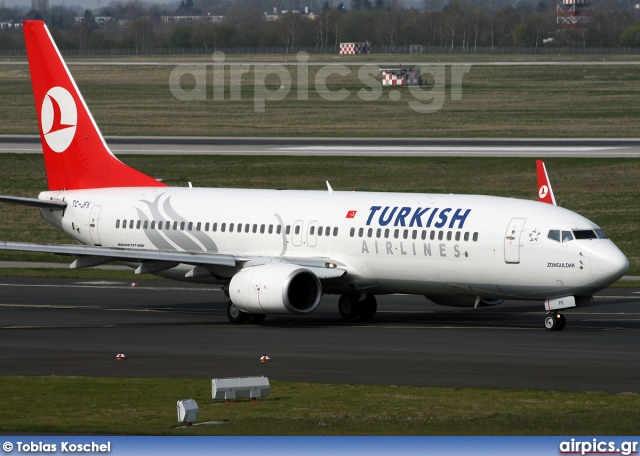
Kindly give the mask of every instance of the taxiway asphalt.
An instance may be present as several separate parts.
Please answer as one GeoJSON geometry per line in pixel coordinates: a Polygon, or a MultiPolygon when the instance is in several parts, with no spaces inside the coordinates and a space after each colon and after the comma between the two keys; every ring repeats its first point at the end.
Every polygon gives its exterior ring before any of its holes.
{"type": "MultiPolygon", "coordinates": [[[[217,155],[359,156],[474,157],[527,157],[546,158],[550,157],[611,158],[640,158],[640,138],[618,139],[492,139],[372,138],[254,138],[220,137],[107,137],[106,141],[116,155],[217,155]]],[[[39,137],[30,135],[0,135],[0,153],[42,153],[39,137]]]]}
{"type": "Polygon", "coordinates": [[[309,316],[268,317],[262,325],[230,325],[226,319],[226,299],[221,291],[203,286],[160,281],[142,281],[132,287],[131,282],[64,279],[1,278],[0,285],[0,363],[2,375],[64,375],[213,378],[218,377],[264,375],[272,379],[315,382],[462,387],[488,387],[621,392],[640,392],[640,290],[627,288],[607,289],[597,295],[595,306],[566,311],[567,327],[562,332],[549,332],[542,328],[543,309],[541,303],[506,302],[498,306],[476,309],[457,309],[437,306],[418,296],[379,296],[379,312],[372,321],[343,322],[337,313],[336,296],[325,296],[318,310],[309,316]],[[128,361],[115,361],[119,350],[128,355],[128,361]],[[273,358],[271,363],[259,363],[263,352],[273,358]]]}

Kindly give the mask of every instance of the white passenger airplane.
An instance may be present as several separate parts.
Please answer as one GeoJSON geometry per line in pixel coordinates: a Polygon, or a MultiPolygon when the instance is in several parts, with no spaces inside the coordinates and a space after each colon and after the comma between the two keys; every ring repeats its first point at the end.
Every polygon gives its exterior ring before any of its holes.
{"type": "Polygon", "coordinates": [[[547,314],[543,323],[548,330],[561,330],[566,323],[559,310],[591,303],[593,294],[618,280],[628,269],[628,260],[596,224],[569,210],[536,201],[472,195],[377,193],[325,191],[291,191],[235,189],[172,188],[123,164],[109,150],[44,22],[27,20],[23,24],[49,188],[36,198],[0,197],[1,201],[39,207],[44,219],[73,238],[79,245],[52,245],[0,242],[0,249],[45,252],[75,256],[72,268],[90,267],[116,260],[134,267],[136,273],[152,273],[179,280],[223,285],[230,298],[227,314],[231,322],[262,321],[267,314],[307,314],[315,310],[323,293],[340,294],[338,312],[346,319],[374,317],[377,307],[375,295],[397,293],[416,294],[442,305],[473,307],[498,304],[505,299],[544,301],[547,314]]]}

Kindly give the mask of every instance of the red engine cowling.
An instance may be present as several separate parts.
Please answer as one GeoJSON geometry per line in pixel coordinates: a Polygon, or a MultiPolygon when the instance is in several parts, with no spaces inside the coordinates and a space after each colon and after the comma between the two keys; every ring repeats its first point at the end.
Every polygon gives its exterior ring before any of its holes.
{"type": "Polygon", "coordinates": [[[319,304],[322,293],[322,288],[319,280],[315,274],[309,270],[296,265],[284,262],[277,262],[243,269],[233,276],[228,287],[230,299],[234,305],[244,312],[276,315],[299,314],[307,314],[316,309],[319,304]]]}

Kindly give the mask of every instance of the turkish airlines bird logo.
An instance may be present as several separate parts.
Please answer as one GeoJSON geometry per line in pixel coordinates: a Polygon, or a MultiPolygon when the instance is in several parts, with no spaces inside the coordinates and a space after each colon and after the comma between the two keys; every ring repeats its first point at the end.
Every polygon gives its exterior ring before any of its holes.
{"type": "Polygon", "coordinates": [[[539,198],[542,199],[546,198],[549,192],[548,188],[546,185],[542,185],[539,189],[539,198]]]}
{"type": "Polygon", "coordinates": [[[41,125],[44,138],[47,144],[54,152],[58,153],[65,152],[73,140],[77,129],[77,108],[74,100],[71,94],[63,87],[53,87],[48,91],[43,100],[41,110],[41,125]]]}

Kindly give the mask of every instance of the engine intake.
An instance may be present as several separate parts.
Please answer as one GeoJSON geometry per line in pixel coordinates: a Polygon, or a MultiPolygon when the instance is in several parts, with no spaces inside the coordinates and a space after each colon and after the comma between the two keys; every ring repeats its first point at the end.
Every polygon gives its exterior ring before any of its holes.
{"type": "Polygon", "coordinates": [[[322,293],[322,288],[319,280],[315,274],[309,270],[293,264],[282,262],[277,262],[243,269],[233,276],[229,285],[229,296],[234,305],[244,312],[276,315],[299,314],[307,314],[316,309],[319,304],[322,293]]]}

